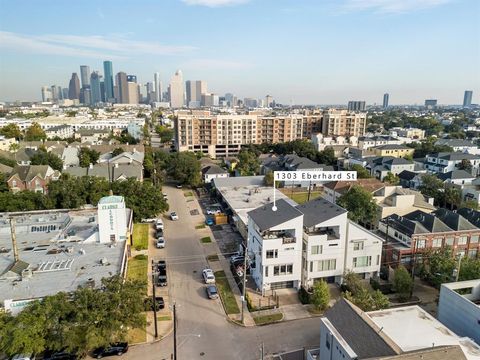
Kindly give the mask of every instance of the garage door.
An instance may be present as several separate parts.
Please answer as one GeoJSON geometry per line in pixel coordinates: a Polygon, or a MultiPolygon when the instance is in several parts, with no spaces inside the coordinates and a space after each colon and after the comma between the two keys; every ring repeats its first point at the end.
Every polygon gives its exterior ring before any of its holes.
{"type": "Polygon", "coordinates": [[[292,281],[287,281],[283,282],[279,282],[271,283],[270,285],[272,290],[273,289],[292,288],[294,287],[294,282],[292,281]]]}

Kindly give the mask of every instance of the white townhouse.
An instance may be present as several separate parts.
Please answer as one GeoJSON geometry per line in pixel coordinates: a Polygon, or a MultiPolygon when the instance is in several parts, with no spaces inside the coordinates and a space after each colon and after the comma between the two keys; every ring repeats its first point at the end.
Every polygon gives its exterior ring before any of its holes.
{"type": "Polygon", "coordinates": [[[276,201],[277,211],[272,211],[271,203],[248,213],[248,253],[252,266],[252,276],[260,290],[264,290],[292,287],[297,289],[301,286],[308,288],[312,287],[316,279],[322,279],[331,283],[341,283],[345,270],[351,270],[357,273],[363,278],[368,278],[379,272],[383,240],[360,226],[348,220],[346,210],[322,198],[318,198],[295,207],[284,200],[276,201]]]}
{"type": "Polygon", "coordinates": [[[426,155],[425,168],[429,173],[447,173],[454,170],[457,170],[463,159],[464,160],[469,161],[472,166],[472,172],[477,175],[480,165],[480,155],[476,155],[458,152],[440,152],[426,155]]]}

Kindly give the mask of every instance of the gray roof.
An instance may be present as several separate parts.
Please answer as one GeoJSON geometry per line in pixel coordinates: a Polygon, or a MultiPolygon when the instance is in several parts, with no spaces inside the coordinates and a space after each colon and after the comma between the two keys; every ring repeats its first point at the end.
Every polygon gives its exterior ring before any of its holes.
{"type": "Polygon", "coordinates": [[[281,199],[276,202],[277,211],[272,211],[273,203],[270,203],[264,206],[258,208],[249,212],[248,211],[248,215],[255,223],[259,227],[260,231],[264,231],[281,224],[292,219],[303,216],[303,214],[285,200],[281,199]]]}
{"type": "Polygon", "coordinates": [[[265,184],[264,180],[264,176],[238,176],[240,177],[217,178],[213,179],[213,183],[216,188],[229,187],[236,188],[234,187],[253,186],[264,186],[265,184]]]}
{"type": "Polygon", "coordinates": [[[469,140],[461,139],[438,139],[435,144],[436,145],[446,145],[452,147],[476,147],[476,145],[470,141],[469,140]]]}
{"type": "Polygon", "coordinates": [[[447,225],[438,218],[432,214],[428,214],[419,210],[415,211],[405,215],[404,217],[410,220],[418,223],[430,232],[448,232],[453,230],[447,226],[447,225]]]}
{"type": "Polygon", "coordinates": [[[404,170],[398,174],[398,177],[403,180],[411,180],[415,178],[418,174],[415,172],[410,171],[406,170],[404,170]]]}
{"type": "Polygon", "coordinates": [[[305,157],[301,157],[295,154],[288,154],[290,155],[285,155],[283,158],[283,162],[288,164],[293,167],[297,170],[306,169],[314,169],[319,168],[319,164],[305,157]]]}
{"type": "Polygon", "coordinates": [[[458,210],[457,209],[457,213],[464,217],[466,219],[471,223],[476,226],[480,228],[480,212],[476,210],[468,208],[462,208],[458,210]]]}
{"type": "Polygon", "coordinates": [[[106,163],[101,163],[99,164],[95,164],[91,169],[90,167],[86,168],[78,167],[79,166],[67,167],[64,171],[65,173],[69,173],[70,175],[79,177],[88,175],[89,176],[102,177],[108,180],[110,175],[111,181],[115,181],[121,178],[134,178],[137,180],[142,180],[143,176],[143,166],[139,164],[135,163],[129,164],[118,164],[116,167],[115,164],[110,164],[110,173],[109,170],[109,165],[106,163]]]}
{"type": "Polygon", "coordinates": [[[411,148],[401,144],[400,145],[392,144],[385,144],[387,145],[382,145],[374,147],[375,149],[386,150],[404,149],[413,149],[411,148]]]}
{"type": "Polygon", "coordinates": [[[339,206],[328,201],[321,197],[320,197],[295,207],[304,214],[304,226],[309,228],[328,220],[338,216],[347,212],[347,211],[339,206]]]}
{"type": "Polygon", "coordinates": [[[427,156],[440,158],[442,159],[452,161],[468,159],[466,160],[475,159],[480,159],[480,156],[466,153],[458,152],[440,152],[438,153],[432,153],[427,156]]]}
{"type": "Polygon", "coordinates": [[[8,175],[12,172],[13,168],[11,167],[0,163],[0,173],[6,174],[8,175]]]}
{"type": "Polygon", "coordinates": [[[37,175],[44,179],[46,178],[47,173],[51,168],[47,165],[29,165],[25,166],[16,166],[12,171],[10,177],[17,175],[20,180],[28,182],[32,180],[37,175]]]}
{"type": "Polygon", "coordinates": [[[443,181],[450,180],[466,179],[475,178],[472,174],[464,170],[454,170],[446,173],[442,173],[437,175],[437,177],[443,181]]]}
{"type": "Polygon", "coordinates": [[[379,331],[375,329],[344,299],[342,297],[333,307],[326,311],[325,316],[345,340],[352,349],[357,355],[359,359],[365,359],[383,356],[389,356],[396,355],[396,351],[382,338],[379,331]]]}
{"type": "Polygon", "coordinates": [[[210,165],[205,167],[201,170],[204,175],[209,174],[226,174],[227,172],[226,170],[217,165],[210,165]]]}
{"type": "Polygon", "coordinates": [[[478,228],[471,223],[461,215],[453,212],[444,208],[440,208],[432,213],[450,228],[458,231],[467,230],[472,230],[478,228]]]}

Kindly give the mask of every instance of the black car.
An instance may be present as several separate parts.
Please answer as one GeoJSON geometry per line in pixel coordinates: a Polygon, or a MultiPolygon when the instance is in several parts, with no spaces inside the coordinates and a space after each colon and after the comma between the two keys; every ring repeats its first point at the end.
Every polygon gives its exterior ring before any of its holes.
{"type": "Polygon", "coordinates": [[[79,359],[79,356],[74,353],[70,353],[64,350],[57,351],[47,350],[43,355],[43,360],[75,360],[79,359]]]}
{"type": "Polygon", "coordinates": [[[157,231],[156,229],[156,238],[161,237],[165,236],[164,235],[163,231],[162,229],[158,229],[157,231]]]}
{"type": "Polygon", "coordinates": [[[103,357],[116,355],[120,356],[128,351],[128,343],[113,343],[115,344],[111,344],[108,346],[95,349],[92,353],[93,357],[97,358],[98,359],[103,357]]]}
{"type": "Polygon", "coordinates": [[[166,270],[166,261],[164,260],[159,260],[156,265],[158,273],[159,272],[163,272],[161,271],[166,270]]]}
{"type": "MultiPolygon", "coordinates": [[[[165,308],[165,303],[163,297],[155,297],[156,309],[157,311],[165,308]]],[[[148,297],[144,299],[145,306],[145,310],[148,311],[152,311],[154,310],[153,305],[152,297],[148,297]]]]}

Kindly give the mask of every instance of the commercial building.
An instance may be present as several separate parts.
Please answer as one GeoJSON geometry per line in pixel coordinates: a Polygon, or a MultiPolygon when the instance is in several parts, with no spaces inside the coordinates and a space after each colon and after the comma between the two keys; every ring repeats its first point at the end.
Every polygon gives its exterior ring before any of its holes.
{"type": "Polygon", "coordinates": [[[65,124],[61,125],[55,126],[49,128],[45,130],[45,133],[48,139],[58,138],[62,139],[66,139],[71,138],[74,136],[74,131],[72,126],[70,125],[65,124]]]}
{"type": "Polygon", "coordinates": [[[68,211],[63,210],[26,212],[22,213],[0,213],[0,281],[0,302],[4,304],[5,309],[15,314],[31,301],[63,291],[69,293],[81,287],[100,287],[102,278],[126,273],[127,247],[130,243],[130,236],[133,225],[132,211],[126,208],[124,198],[117,196],[109,196],[100,199],[97,209],[68,211]]]}
{"type": "Polygon", "coordinates": [[[91,104],[94,105],[98,103],[102,102],[101,79],[101,76],[98,71],[93,71],[95,72],[92,72],[90,77],[91,97],[91,104]]]}
{"type": "Polygon", "coordinates": [[[429,99],[425,100],[425,107],[428,109],[432,109],[437,107],[437,100],[435,99],[429,99]]]}
{"type": "Polygon", "coordinates": [[[113,66],[111,61],[105,61],[103,62],[104,70],[104,79],[105,101],[108,102],[113,103],[115,99],[114,96],[114,92],[113,71],[113,66]]]}
{"type": "Polygon", "coordinates": [[[129,103],[128,91],[128,87],[127,74],[124,72],[118,72],[116,76],[116,86],[117,90],[116,101],[118,103],[125,104],[129,103]]]}
{"type": "Polygon", "coordinates": [[[360,226],[348,220],[346,210],[322,198],[318,198],[296,207],[286,200],[278,200],[274,203],[270,203],[248,212],[248,238],[247,245],[251,266],[251,275],[257,286],[263,293],[268,290],[282,288],[311,288],[316,280],[323,280],[340,284],[346,270],[352,270],[363,278],[368,278],[377,274],[380,268],[380,262],[383,240],[360,226]],[[275,204],[276,210],[271,209],[275,204]]]}
{"type": "Polygon", "coordinates": [[[365,111],[366,107],[366,102],[364,101],[349,101],[348,104],[347,109],[350,111],[365,111]]]}
{"type": "Polygon", "coordinates": [[[177,70],[171,79],[169,88],[170,106],[173,108],[182,108],[184,105],[184,87],[182,71],[181,70],[177,70]]]}
{"type": "Polygon", "coordinates": [[[389,94],[387,93],[385,93],[383,97],[383,108],[386,109],[388,108],[389,104],[389,94]]]}
{"type": "Polygon", "coordinates": [[[401,264],[410,267],[419,259],[425,251],[438,249],[448,246],[452,248],[454,256],[467,256],[475,258],[478,254],[480,229],[478,227],[478,212],[464,212],[460,210],[455,212],[442,208],[428,214],[420,210],[401,216],[395,213],[381,220],[379,224],[379,230],[389,239],[386,243],[386,258],[382,260],[393,266],[401,264]]]}
{"type": "Polygon", "coordinates": [[[79,99],[80,97],[80,81],[78,77],[77,73],[72,73],[72,76],[70,80],[69,85],[68,98],[71,100],[79,99]]]}
{"type": "Polygon", "coordinates": [[[466,90],[464,94],[463,107],[470,107],[472,103],[472,101],[473,91],[469,90],[466,90]]]}
{"type": "Polygon", "coordinates": [[[80,71],[81,87],[84,88],[89,87],[90,85],[90,70],[89,66],[85,65],[81,65],[80,67],[80,71]]]}
{"type": "Polygon", "coordinates": [[[162,101],[162,86],[159,72],[156,72],[154,75],[154,82],[153,86],[154,86],[153,90],[155,94],[155,95],[154,99],[151,99],[151,101],[160,102],[162,101]]]}
{"type": "Polygon", "coordinates": [[[480,344],[480,279],[441,284],[438,308],[438,320],[450,329],[460,336],[468,337],[472,339],[478,344],[480,344]]]}
{"type": "Polygon", "coordinates": [[[200,80],[192,81],[188,80],[186,83],[186,103],[188,107],[193,108],[204,106],[209,106],[202,102],[202,95],[207,93],[207,85],[206,81],[200,80]]]}
{"type": "Polygon", "coordinates": [[[329,109],[322,112],[322,128],[321,133],[325,136],[344,136],[348,137],[352,136],[359,137],[364,135],[366,126],[366,113],[361,113],[344,110],[329,109]]]}

